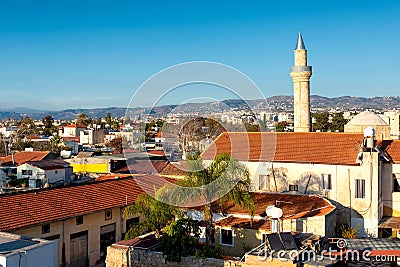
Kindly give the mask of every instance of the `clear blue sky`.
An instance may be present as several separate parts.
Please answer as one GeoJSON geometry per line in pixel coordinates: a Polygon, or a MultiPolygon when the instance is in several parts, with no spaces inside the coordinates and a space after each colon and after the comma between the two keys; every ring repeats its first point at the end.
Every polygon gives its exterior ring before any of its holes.
{"type": "Polygon", "coordinates": [[[187,1],[54,0],[50,1],[32,0],[2,0],[0,4],[0,109],[20,106],[41,109],[86,108],[90,107],[127,106],[135,90],[150,76],[171,65],[194,60],[215,61],[229,65],[248,75],[262,90],[265,96],[284,94],[292,94],[292,83],[288,71],[293,62],[293,52],[298,32],[302,32],[304,40],[314,72],[311,82],[311,93],[330,97],[343,95],[366,96],[399,96],[400,44],[400,0],[370,1],[326,1],[319,0],[293,1],[187,1]]]}

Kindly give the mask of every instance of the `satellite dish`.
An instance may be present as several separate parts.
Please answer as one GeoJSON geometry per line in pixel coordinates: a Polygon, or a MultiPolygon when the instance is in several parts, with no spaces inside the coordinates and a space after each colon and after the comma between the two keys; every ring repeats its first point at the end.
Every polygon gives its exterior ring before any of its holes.
{"type": "Polygon", "coordinates": [[[283,213],[282,209],[276,207],[271,205],[266,208],[266,213],[268,218],[269,217],[274,219],[278,219],[282,217],[283,213]]]}
{"type": "Polygon", "coordinates": [[[375,129],[373,127],[369,126],[370,127],[365,128],[363,132],[364,132],[364,137],[371,137],[375,136],[375,129]]]}

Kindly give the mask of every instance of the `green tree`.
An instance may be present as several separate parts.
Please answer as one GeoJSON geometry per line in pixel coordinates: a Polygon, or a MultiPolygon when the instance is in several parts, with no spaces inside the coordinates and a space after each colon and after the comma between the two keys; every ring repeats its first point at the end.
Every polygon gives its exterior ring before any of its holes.
{"type": "Polygon", "coordinates": [[[106,123],[111,127],[112,123],[112,120],[110,112],[109,114],[108,112],[105,118],[106,123]]]}
{"type": "Polygon", "coordinates": [[[191,161],[193,170],[199,170],[188,173],[184,179],[180,183],[181,187],[171,190],[168,195],[175,203],[183,203],[188,200],[187,191],[185,193],[185,188],[190,187],[200,188],[200,190],[196,190],[189,196],[190,200],[199,200],[206,204],[200,207],[203,211],[206,224],[206,245],[212,245],[212,214],[217,212],[215,202],[222,203],[229,201],[241,207],[246,207],[252,216],[254,212],[254,201],[252,196],[249,192],[250,188],[250,182],[249,173],[246,167],[231,157],[227,154],[221,154],[206,168],[202,168],[203,164],[200,160],[191,161]],[[215,195],[228,191],[228,192],[218,200],[215,200],[215,195]]]}
{"type": "Polygon", "coordinates": [[[77,117],[77,122],[75,122],[79,125],[85,125],[85,126],[89,124],[89,120],[86,114],[84,113],[80,113],[77,117]]]}
{"type": "MultiPolygon", "coordinates": [[[[167,223],[172,221],[176,216],[180,216],[180,211],[176,208],[165,203],[159,201],[147,194],[143,193],[137,197],[136,201],[134,204],[127,207],[124,212],[124,216],[128,217],[135,214],[139,214],[145,219],[140,222],[128,230],[125,236],[125,240],[131,239],[144,233],[148,231],[156,231],[156,235],[159,236],[161,235],[161,229],[167,225],[167,223]]],[[[158,191],[162,194],[163,190],[158,191]]]]}
{"type": "Polygon", "coordinates": [[[122,153],[123,148],[122,143],[122,137],[118,137],[112,140],[111,141],[109,145],[110,147],[114,148],[117,153],[122,153]]]}
{"type": "Polygon", "coordinates": [[[329,118],[329,113],[327,112],[323,112],[319,113],[314,113],[313,116],[315,120],[314,126],[314,130],[320,130],[321,132],[325,132],[329,130],[330,129],[329,118]]]}
{"type": "Polygon", "coordinates": [[[332,131],[336,131],[343,132],[344,130],[344,126],[347,122],[346,118],[345,120],[342,112],[339,113],[335,113],[334,117],[332,118],[331,129],[332,131]]]}
{"type": "Polygon", "coordinates": [[[50,115],[48,115],[42,118],[42,122],[44,126],[43,133],[44,135],[49,136],[53,134],[55,132],[57,132],[57,127],[54,126],[53,123],[54,120],[52,116],[50,115]]]}
{"type": "Polygon", "coordinates": [[[199,240],[200,232],[199,221],[194,220],[187,218],[181,218],[177,220],[172,222],[165,227],[163,237],[163,253],[167,255],[166,260],[169,261],[180,262],[182,257],[190,255],[195,255],[196,250],[196,246],[199,240]]]}
{"type": "Polygon", "coordinates": [[[281,122],[278,122],[275,126],[275,132],[283,132],[287,131],[288,123],[285,121],[281,122]]]}

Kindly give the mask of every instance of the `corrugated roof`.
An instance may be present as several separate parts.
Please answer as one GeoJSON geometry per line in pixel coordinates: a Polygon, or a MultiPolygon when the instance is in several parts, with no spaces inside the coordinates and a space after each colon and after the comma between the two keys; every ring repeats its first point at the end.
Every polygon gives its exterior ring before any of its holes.
{"type": "Polygon", "coordinates": [[[262,220],[253,220],[252,224],[249,218],[240,218],[231,216],[226,218],[219,220],[214,223],[216,226],[227,227],[241,228],[250,229],[256,229],[270,231],[271,227],[270,221],[262,220]]]}
{"type": "Polygon", "coordinates": [[[259,161],[266,162],[270,161],[289,162],[302,162],[322,164],[356,165],[356,160],[359,149],[363,139],[363,134],[351,133],[330,133],[314,132],[302,133],[298,132],[294,133],[270,133],[248,132],[223,132],[201,156],[203,159],[210,160],[214,159],[215,155],[226,153],[241,161],[259,161]]]}
{"type": "Polygon", "coordinates": [[[51,159],[47,160],[35,161],[30,161],[26,163],[44,170],[48,170],[63,169],[70,166],[70,163],[67,162],[63,160],[51,159]]]}
{"type": "Polygon", "coordinates": [[[0,195],[0,231],[8,231],[72,217],[79,215],[87,214],[111,208],[120,207],[134,203],[138,195],[144,192],[143,187],[149,192],[166,184],[166,180],[158,176],[142,176],[131,178],[110,180],[81,185],[57,188],[52,188],[36,191],[30,191],[6,195],[7,194],[0,195]]]}
{"type": "MultiPolygon", "coordinates": [[[[266,215],[265,210],[269,205],[274,205],[282,209],[283,213],[283,218],[302,218],[325,215],[328,214],[336,208],[324,198],[313,195],[307,195],[279,193],[253,193],[255,205],[255,215],[265,217],[266,215]]],[[[235,205],[231,202],[223,203],[221,209],[227,214],[248,214],[248,210],[235,205]]]]}

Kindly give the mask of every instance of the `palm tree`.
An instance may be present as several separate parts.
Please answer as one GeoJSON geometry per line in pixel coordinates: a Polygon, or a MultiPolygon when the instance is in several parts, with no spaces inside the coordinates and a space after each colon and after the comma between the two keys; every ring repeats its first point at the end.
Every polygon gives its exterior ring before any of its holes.
{"type": "MultiPolygon", "coordinates": [[[[127,207],[124,212],[124,216],[127,217],[131,216],[135,214],[139,214],[145,219],[129,229],[125,235],[125,239],[130,239],[140,235],[148,231],[156,231],[156,236],[160,237],[162,228],[166,226],[168,222],[171,222],[175,217],[180,215],[180,211],[176,208],[165,203],[159,201],[154,198],[150,195],[143,193],[138,196],[134,204],[127,207]]],[[[162,192],[162,189],[159,191],[162,192]]]]}
{"type": "Polygon", "coordinates": [[[176,187],[168,192],[169,203],[177,203],[177,206],[183,206],[188,207],[188,202],[196,206],[201,203],[200,209],[202,209],[204,214],[204,219],[206,223],[206,245],[212,245],[212,214],[217,212],[218,205],[228,201],[243,208],[247,208],[252,217],[254,213],[254,201],[252,196],[249,191],[250,187],[250,182],[249,173],[246,167],[236,160],[232,158],[227,154],[220,154],[207,168],[203,168],[203,162],[200,160],[191,161],[193,171],[188,174],[180,183],[181,187],[176,187]],[[199,190],[187,190],[191,188],[196,188],[199,190]]]}

